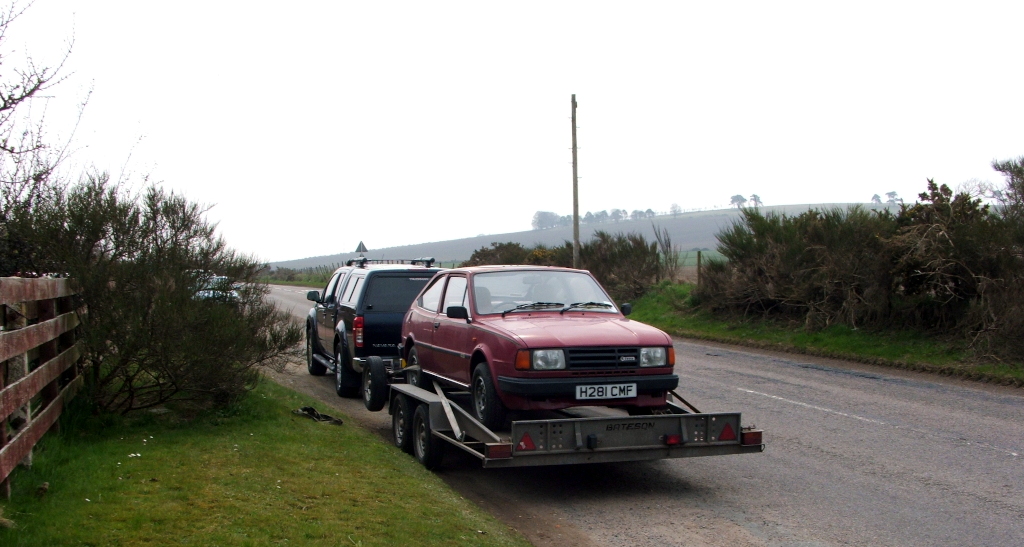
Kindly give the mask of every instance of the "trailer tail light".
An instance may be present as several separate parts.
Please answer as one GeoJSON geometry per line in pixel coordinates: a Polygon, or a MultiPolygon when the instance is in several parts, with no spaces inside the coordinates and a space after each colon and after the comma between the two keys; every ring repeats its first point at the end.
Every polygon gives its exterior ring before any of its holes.
{"type": "Polygon", "coordinates": [[[759,445],[763,444],[762,439],[762,430],[744,430],[741,434],[741,445],[759,445]]]}
{"type": "Polygon", "coordinates": [[[664,440],[665,444],[670,446],[682,444],[682,435],[665,435],[664,440]]]}
{"type": "Polygon", "coordinates": [[[530,370],[531,366],[531,355],[529,350],[519,350],[516,355],[515,364],[515,370],[530,370]]]}
{"type": "Polygon", "coordinates": [[[353,327],[354,343],[357,348],[362,348],[364,345],[364,318],[361,316],[355,316],[353,323],[353,327]]]}
{"type": "Polygon", "coordinates": [[[517,450],[535,450],[536,447],[531,437],[527,431],[521,438],[517,446],[517,450]]]}

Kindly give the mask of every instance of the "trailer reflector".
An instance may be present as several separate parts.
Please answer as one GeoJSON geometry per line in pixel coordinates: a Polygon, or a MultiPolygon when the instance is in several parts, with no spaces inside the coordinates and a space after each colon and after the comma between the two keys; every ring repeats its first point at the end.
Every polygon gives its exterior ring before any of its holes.
{"type": "Polygon", "coordinates": [[[485,446],[485,457],[492,459],[508,459],[512,457],[512,445],[509,443],[487,443],[485,446]]]}
{"type": "Polygon", "coordinates": [[[737,440],[736,434],[730,424],[726,423],[719,436],[718,441],[733,441],[737,440]]]}
{"type": "Polygon", "coordinates": [[[675,445],[681,444],[682,440],[682,436],[677,434],[671,435],[665,435],[664,440],[665,444],[670,446],[675,445]]]}
{"type": "Polygon", "coordinates": [[[762,430],[751,430],[749,431],[743,431],[741,445],[758,445],[762,444],[762,430]]]}
{"type": "Polygon", "coordinates": [[[536,448],[534,442],[527,431],[521,438],[517,446],[517,450],[535,450],[536,448]]]}

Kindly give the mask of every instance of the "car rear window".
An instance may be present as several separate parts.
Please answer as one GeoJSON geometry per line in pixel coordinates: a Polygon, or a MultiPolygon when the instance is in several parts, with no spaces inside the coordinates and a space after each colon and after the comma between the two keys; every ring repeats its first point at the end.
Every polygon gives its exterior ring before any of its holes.
{"type": "Polygon", "coordinates": [[[387,275],[377,275],[371,277],[363,298],[362,308],[367,312],[405,312],[421,290],[432,277],[432,272],[420,274],[403,276],[387,275]]]}

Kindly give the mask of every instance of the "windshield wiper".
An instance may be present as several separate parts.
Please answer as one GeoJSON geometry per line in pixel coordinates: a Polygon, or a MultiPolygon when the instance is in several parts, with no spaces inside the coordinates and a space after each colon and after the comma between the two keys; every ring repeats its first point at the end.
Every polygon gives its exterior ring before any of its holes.
{"type": "Polygon", "coordinates": [[[579,302],[570,304],[561,310],[560,313],[564,314],[564,312],[574,308],[591,308],[595,307],[608,308],[614,307],[610,304],[605,302],[595,302],[579,302]]]}
{"type": "Polygon", "coordinates": [[[506,314],[514,311],[528,309],[538,309],[556,307],[560,307],[564,305],[563,303],[547,302],[531,302],[533,303],[522,304],[502,312],[502,318],[506,314]]]}

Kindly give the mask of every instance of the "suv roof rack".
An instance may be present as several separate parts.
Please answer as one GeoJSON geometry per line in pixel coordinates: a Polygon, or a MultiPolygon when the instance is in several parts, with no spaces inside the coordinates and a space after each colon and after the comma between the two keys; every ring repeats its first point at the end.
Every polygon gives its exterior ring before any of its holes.
{"type": "Polygon", "coordinates": [[[425,267],[430,268],[435,261],[434,257],[425,257],[413,259],[372,259],[364,257],[347,260],[345,266],[356,266],[360,268],[365,268],[367,264],[404,264],[417,265],[421,264],[425,267]]]}

